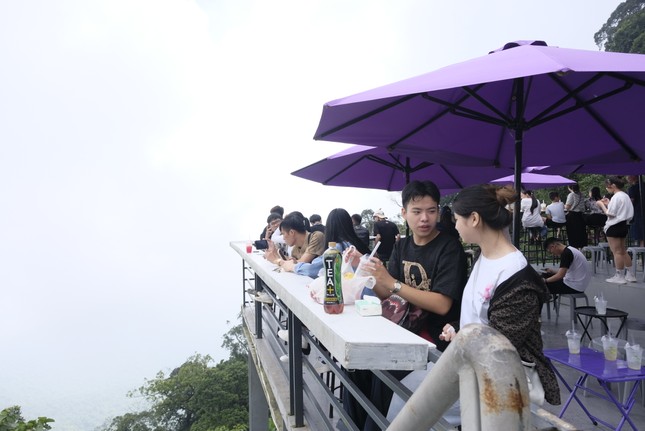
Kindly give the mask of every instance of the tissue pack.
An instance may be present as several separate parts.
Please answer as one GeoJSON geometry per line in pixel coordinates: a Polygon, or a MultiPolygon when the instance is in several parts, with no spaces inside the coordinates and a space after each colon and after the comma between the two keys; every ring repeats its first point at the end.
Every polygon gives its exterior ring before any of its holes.
{"type": "Polygon", "coordinates": [[[355,301],[355,307],[357,312],[362,316],[377,316],[381,315],[382,311],[380,299],[376,297],[372,296],[366,296],[362,299],[355,301]]]}

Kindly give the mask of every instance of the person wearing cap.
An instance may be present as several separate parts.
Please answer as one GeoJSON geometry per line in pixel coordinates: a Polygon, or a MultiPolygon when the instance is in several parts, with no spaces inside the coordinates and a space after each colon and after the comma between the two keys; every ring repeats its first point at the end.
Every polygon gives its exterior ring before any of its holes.
{"type": "Polygon", "coordinates": [[[383,211],[380,209],[374,213],[373,217],[374,221],[373,234],[375,238],[374,244],[381,243],[377,251],[377,257],[386,264],[390,257],[395,244],[400,237],[400,233],[396,224],[388,220],[383,211]]]}

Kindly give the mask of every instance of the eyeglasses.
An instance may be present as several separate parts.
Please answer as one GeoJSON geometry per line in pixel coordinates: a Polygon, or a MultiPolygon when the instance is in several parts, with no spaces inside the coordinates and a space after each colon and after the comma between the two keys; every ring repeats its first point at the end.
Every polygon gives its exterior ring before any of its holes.
{"type": "Polygon", "coordinates": [[[274,220],[270,222],[270,226],[275,227],[280,225],[282,221],[283,220],[277,219],[275,220],[274,220]]]}

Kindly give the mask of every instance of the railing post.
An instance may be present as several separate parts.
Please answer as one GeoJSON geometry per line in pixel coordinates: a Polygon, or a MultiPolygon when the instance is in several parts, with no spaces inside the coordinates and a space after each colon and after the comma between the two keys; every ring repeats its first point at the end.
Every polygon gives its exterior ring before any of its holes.
{"type": "Polygon", "coordinates": [[[461,418],[464,429],[475,430],[530,430],[531,416],[527,380],[517,351],[507,339],[493,328],[479,324],[472,324],[462,328],[427,376],[390,425],[388,431],[402,431],[427,430],[437,422],[460,395],[461,418]]]}

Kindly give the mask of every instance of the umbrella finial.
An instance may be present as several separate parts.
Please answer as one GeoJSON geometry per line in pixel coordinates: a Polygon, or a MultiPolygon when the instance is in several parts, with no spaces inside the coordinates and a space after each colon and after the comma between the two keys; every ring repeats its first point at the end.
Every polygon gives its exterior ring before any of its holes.
{"type": "Polygon", "coordinates": [[[495,50],[488,52],[490,54],[502,51],[520,46],[526,45],[539,46],[548,46],[545,41],[537,40],[517,40],[519,41],[508,42],[502,47],[495,50]]]}

